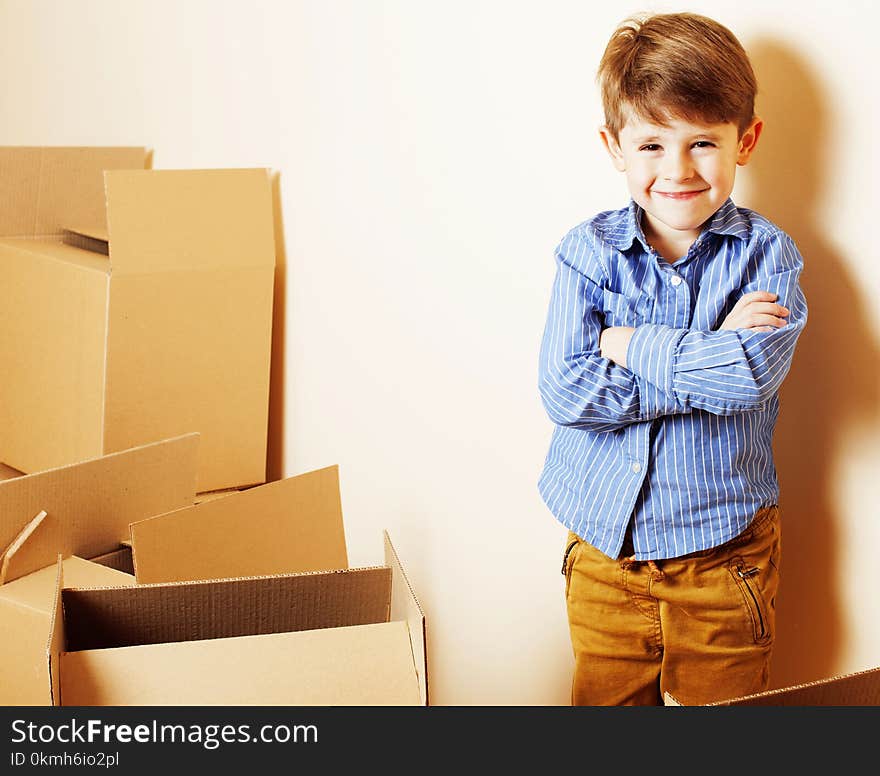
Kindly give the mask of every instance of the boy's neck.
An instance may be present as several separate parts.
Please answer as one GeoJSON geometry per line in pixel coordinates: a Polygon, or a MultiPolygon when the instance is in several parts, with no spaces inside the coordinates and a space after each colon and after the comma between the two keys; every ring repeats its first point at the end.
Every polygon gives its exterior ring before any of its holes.
{"type": "Polygon", "coordinates": [[[643,216],[641,224],[643,233],[650,247],[663,259],[670,263],[674,263],[685,256],[692,245],[698,239],[701,232],[691,233],[685,233],[681,236],[659,233],[653,226],[650,219],[643,216]]]}

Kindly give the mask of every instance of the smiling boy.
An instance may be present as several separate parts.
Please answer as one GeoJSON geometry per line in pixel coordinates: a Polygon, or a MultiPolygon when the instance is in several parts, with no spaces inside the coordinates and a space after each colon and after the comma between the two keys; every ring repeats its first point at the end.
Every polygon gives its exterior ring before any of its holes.
{"type": "Polygon", "coordinates": [[[775,631],[775,598],[779,580],[779,492],[772,451],[772,437],[779,409],[778,393],[808,315],[799,282],[803,261],[792,239],[769,220],[731,201],[737,167],[748,163],[764,126],[753,110],[757,82],[744,49],[729,29],[701,15],[658,14],[623,22],[608,42],[598,73],[605,115],[600,135],[616,169],[624,173],[631,200],[626,208],[602,212],[570,230],[556,248],[556,274],[540,353],[539,384],[542,400],[555,427],[538,488],[550,511],[569,530],[562,565],[569,625],[575,661],[571,703],[581,705],[660,704],[666,691],[690,705],[766,690],[775,631]]]}

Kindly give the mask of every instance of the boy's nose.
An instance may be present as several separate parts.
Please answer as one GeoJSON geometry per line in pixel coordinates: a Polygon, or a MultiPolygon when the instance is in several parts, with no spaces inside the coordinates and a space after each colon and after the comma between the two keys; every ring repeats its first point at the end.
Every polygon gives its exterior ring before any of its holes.
{"type": "Polygon", "coordinates": [[[664,158],[663,162],[662,177],[667,180],[674,181],[686,181],[693,177],[694,172],[689,156],[683,152],[679,154],[667,154],[664,158]]]}

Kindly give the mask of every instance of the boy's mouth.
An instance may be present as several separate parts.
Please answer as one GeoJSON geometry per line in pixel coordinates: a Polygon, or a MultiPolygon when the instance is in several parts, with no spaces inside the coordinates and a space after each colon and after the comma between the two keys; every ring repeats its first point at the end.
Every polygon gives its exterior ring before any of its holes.
{"type": "Polygon", "coordinates": [[[676,192],[669,192],[652,190],[653,195],[679,201],[693,199],[708,189],[697,190],[676,192]]]}

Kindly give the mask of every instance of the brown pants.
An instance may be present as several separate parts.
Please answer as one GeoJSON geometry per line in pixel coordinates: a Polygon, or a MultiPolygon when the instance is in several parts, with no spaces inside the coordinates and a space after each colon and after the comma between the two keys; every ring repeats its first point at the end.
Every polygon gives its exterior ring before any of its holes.
{"type": "Polygon", "coordinates": [[[780,533],[778,507],[762,508],[744,533],[718,547],[684,556],[655,562],[611,559],[570,532],[563,564],[568,617],[575,660],[571,705],[662,705],[665,691],[685,705],[698,705],[762,691],[769,685],[769,666],[775,631],[775,599],[779,578],[780,533]]]}

